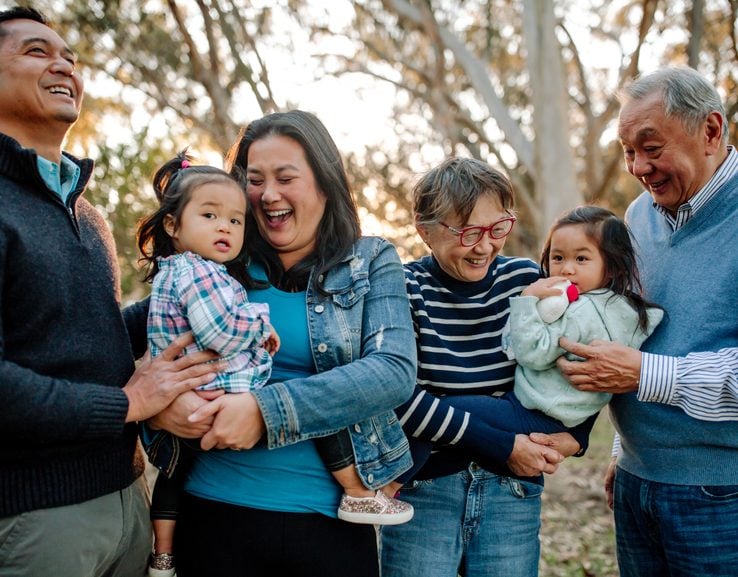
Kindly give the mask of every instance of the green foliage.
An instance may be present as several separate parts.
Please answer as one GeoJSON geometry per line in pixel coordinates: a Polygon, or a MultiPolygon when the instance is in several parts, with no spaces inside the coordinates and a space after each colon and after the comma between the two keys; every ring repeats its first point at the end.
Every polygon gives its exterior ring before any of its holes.
{"type": "Polygon", "coordinates": [[[91,136],[84,131],[84,125],[76,128],[70,135],[68,147],[76,153],[79,147],[81,156],[87,150],[94,147],[95,167],[92,181],[85,196],[107,219],[116,242],[121,272],[121,289],[125,300],[135,300],[147,294],[149,289],[141,280],[143,276],[137,266],[139,255],[135,237],[138,222],[153,211],[157,205],[151,184],[153,174],[160,165],[175,153],[162,141],[151,142],[146,130],[130,134],[130,140],[123,143],[114,144],[101,141],[92,146],[87,142],[82,146],[91,136]]]}

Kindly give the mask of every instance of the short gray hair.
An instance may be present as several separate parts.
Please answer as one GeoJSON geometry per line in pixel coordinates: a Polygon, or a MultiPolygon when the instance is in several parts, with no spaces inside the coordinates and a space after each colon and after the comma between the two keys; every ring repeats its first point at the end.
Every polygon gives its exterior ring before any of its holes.
{"type": "Polygon", "coordinates": [[[621,104],[631,100],[641,100],[655,93],[661,93],[665,116],[679,118],[688,133],[693,134],[710,113],[719,112],[722,118],[723,126],[722,140],[726,142],[728,138],[727,120],[723,104],[717,90],[702,75],[692,68],[675,66],[663,68],[637,79],[620,91],[618,96],[621,104]]]}
{"type": "Polygon", "coordinates": [[[496,197],[503,209],[511,212],[514,207],[514,195],[512,186],[506,175],[480,160],[460,157],[450,157],[422,176],[413,189],[413,207],[417,222],[421,224],[436,224],[451,214],[457,214],[465,223],[479,199],[483,194],[496,197]]]}

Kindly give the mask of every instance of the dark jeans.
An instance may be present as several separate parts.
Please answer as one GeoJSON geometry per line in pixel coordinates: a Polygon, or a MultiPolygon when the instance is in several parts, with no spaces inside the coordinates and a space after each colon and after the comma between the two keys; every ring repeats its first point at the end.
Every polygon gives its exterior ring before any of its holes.
{"type": "Polygon", "coordinates": [[[175,551],[178,577],[274,577],[279,574],[294,577],[379,577],[379,569],[376,532],[373,526],[348,523],[316,513],[289,513],[260,510],[201,499],[185,493],[183,497],[175,537],[175,551]]]}
{"type": "Polygon", "coordinates": [[[644,480],[617,467],[614,489],[614,511],[616,530],[618,563],[622,577],[734,577],[738,572],[738,485],[698,486],[665,484],[644,480]]]}

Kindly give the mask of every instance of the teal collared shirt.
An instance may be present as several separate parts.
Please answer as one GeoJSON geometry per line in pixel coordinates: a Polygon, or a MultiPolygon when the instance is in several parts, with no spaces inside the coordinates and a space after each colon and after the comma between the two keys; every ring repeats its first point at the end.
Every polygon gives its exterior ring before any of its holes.
{"type": "Polygon", "coordinates": [[[37,157],[37,164],[40,176],[51,190],[58,194],[66,206],[70,194],[76,188],[81,172],[79,167],[74,162],[62,155],[60,165],[40,156],[37,157]]]}

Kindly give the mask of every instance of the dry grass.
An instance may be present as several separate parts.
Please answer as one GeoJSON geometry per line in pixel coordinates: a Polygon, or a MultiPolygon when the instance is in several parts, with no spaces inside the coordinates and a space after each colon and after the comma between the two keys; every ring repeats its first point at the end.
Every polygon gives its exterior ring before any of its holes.
{"type": "Polygon", "coordinates": [[[618,573],[615,553],[614,528],[612,514],[606,504],[603,486],[603,476],[610,457],[610,447],[612,439],[612,429],[605,409],[597,420],[590,439],[590,448],[584,457],[567,459],[555,474],[547,477],[543,500],[541,547],[540,577],[617,577],[618,573]]]}

